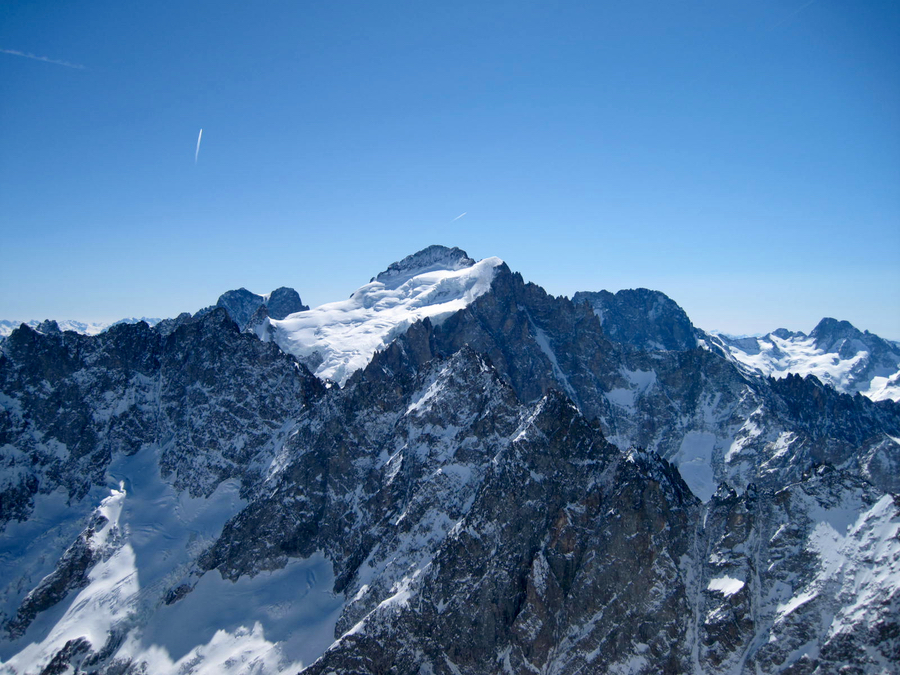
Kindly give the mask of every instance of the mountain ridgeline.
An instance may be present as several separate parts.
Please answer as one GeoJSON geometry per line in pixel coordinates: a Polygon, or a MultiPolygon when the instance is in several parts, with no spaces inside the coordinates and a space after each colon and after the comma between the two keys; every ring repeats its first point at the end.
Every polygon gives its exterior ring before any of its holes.
{"type": "Polygon", "coordinates": [[[836,320],[824,320],[810,336],[779,331],[754,341],[704,333],[664,294],[643,289],[552,297],[495,258],[477,262],[460,250],[434,246],[394,263],[344,302],[310,310],[290,288],[259,296],[243,289],[223,294],[216,306],[167,321],[116,325],[95,336],[21,325],[0,346],[0,673],[466,673],[892,673],[900,659],[900,404],[889,396],[900,362],[895,345],[836,320]],[[784,369],[774,351],[807,354],[809,364],[843,362],[852,377],[816,377],[784,369]]]}

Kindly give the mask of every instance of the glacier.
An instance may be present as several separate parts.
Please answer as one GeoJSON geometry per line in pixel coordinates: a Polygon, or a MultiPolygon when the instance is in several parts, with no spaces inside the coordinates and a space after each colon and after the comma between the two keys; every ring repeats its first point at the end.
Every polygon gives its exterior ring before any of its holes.
{"type": "Polygon", "coordinates": [[[500,258],[492,257],[476,262],[467,258],[462,262],[449,250],[443,255],[429,255],[401,262],[396,269],[389,269],[354,292],[348,300],[330,303],[277,320],[273,319],[256,329],[262,339],[272,339],[286,352],[295,356],[317,376],[343,385],[352,374],[367,365],[376,351],[383,349],[412,324],[425,318],[437,323],[468,305],[488,290],[497,267],[504,263],[500,258]]]}

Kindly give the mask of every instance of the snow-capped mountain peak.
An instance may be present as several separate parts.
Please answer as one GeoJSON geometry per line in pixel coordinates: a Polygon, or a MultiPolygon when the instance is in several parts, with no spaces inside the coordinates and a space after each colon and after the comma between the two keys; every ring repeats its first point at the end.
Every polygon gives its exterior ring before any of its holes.
{"type": "Polygon", "coordinates": [[[391,265],[371,281],[354,292],[349,299],[324,305],[310,310],[293,314],[282,320],[270,319],[255,331],[264,339],[272,339],[285,351],[297,357],[319,377],[343,384],[352,373],[366,366],[375,352],[382,349],[415,322],[427,318],[436,323],[465,307],[489,289],[497,268],[504,263],[500,258],[492,257],[476,262],[460,249],[431,246],[391,265]]]}
{"type": "Polygon", "coordinates": [[[751,372],[780,379],[790,374],[815,375],[818,379],[844,393],[860,393],[874,400],[900,400],[900,387],[897,380],[900,375],[900,349],[891,343],[867,331],[861,332],[848,322],[825,317],[810,334],[780,329],[760,337],[737,338],[719,333],[713,335],[713,339],[720,341],[725,351],[743,367],[751,372]]]}
{"type": "Polygon", "coordinates": [[[431,271],[455,271],[471,267],[477,263],[463,251],[456,247],[450,248],[439,245],[433,245],[393,263],[371,280],[383,283],[386,287],[395,288],[410,278],[431,271]]]}

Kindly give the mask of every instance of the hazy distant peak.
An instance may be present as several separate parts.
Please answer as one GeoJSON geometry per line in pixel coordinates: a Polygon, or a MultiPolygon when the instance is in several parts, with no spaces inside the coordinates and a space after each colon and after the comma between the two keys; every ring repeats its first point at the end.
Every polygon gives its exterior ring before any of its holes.
{"type": "MultiPolygon", "coordinates": [[[[802,333],[794,331],[784,328],[779,328],[774,331],[770,334],[785,340],[796,337],[805,337],[802,333]]],[[[752,336],[755,337],[762,337],[762,335],[752,336]]]]}
{"type": "Polygon", "coordinates": [[[830,343],[838,339],[845,339],[860,338],[864,335],[848,321],[826,317],[819,322],[810,334],[819,343],[825,342],[830,343]]]}
{"type": "Polygon", "coordinates": [[[56,320],[48,319],[41,322],[36,328],[37,331],[44,334],[57,334],[61,332],[60,328],[56,320]]]}

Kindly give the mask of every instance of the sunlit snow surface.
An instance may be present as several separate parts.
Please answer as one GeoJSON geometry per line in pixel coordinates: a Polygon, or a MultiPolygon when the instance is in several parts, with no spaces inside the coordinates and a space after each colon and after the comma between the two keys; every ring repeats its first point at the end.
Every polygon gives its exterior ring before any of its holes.
{"type": "Polygon", "coordinates": [[[491,256],[463,269],[425,269],[370,282],[359,289],[347,300],[328,304],[289,316],[282,320],[270,320],[276,342],[285,351],[298,357],[320,378],[333,380],[342,384],[355,372],[368,364],[375,352],[385,347],[412,324],[427,317],[435,324],[465,307],[488,290],[497,268],[503,261],[491,256]]]}
{"type": "Polygon", "coordinates": [[[869,508],[857,503],[840,503],[826,510],[810,497],[805,498],[814,525],[804,548],[816,557],[816,571],[807,582],[792,589],[792,593],[775,608],[775,633],[795,611],[819,597],[836,600],[826,610],[822,608],[824,625],[828,627],[828,638],[862,625],[876,625],[881,616],[891,612],[892,602],[900,588],[900,514],[892,495],[885,495],[869,508]]]}
{"type": "Polygon", "coordinates": [[[877,372],[870,381],[859,380],[860,373],[866,366],[870,355],[862,343],[856,343],[853,356],[845,358],[834,352],[823,350],[817,346],[815,338],[799,334],[783,337],[773,334],[758,337],[734,338],[723,334],[719,334],[731,356],[741,364],[756,372],[779,379],[791,374],[804,376],[811,374],[841,392],[852,394],[858,392],[874,400],[891,400],[900,401],[900,363],[891,371],[877,372]]]}
{"type": "MultiPolygon", "coordinates": [[[[86,639],[94,652],[102,649],[113,632],[126,635],[114,658],[147,664],[147,673],[181,675],[296,672],[320,656],[333,641],[334,627],[344,605],[343,596],[332,593],[334,578],[331,564],[319,553],[306,560],[293,560],[283,569],[232,582],[224,580],[216,570],[202,575],[193,591],[169,606],[162,603],[166,592],[186,576],[200,553],[220,534],[224,523],[244,506],[236,479],[223,482],[208,498],[194,498],[176,490],[158,475],[158,449],[148,448],[133,456],[116,458],[108,472],[112,484],[94,511],[105,518],[105,524],[91,537],[90,546],[102,556],[89,572],[87,585],[50,610],[39,615],[20,640],[4,643],[0,655],[0,675],[37,674],[69,640],[86,639]]],[[[24,567],[35,566],[29,559],[40,553],[28,546],[7,547],[3,557],[24,567]]],[[[36,505],[53,523],[59,495],[47,495],[48,505],[36,505]]]]}
{"type": "Polygon", "coordinates": [[[726,575],[721,577],[715,578],[710,580],[708,586],[708,590],[720,592],[726,597],[733,595],[741,590],[745,586],[745,582],[726,575]]]}

